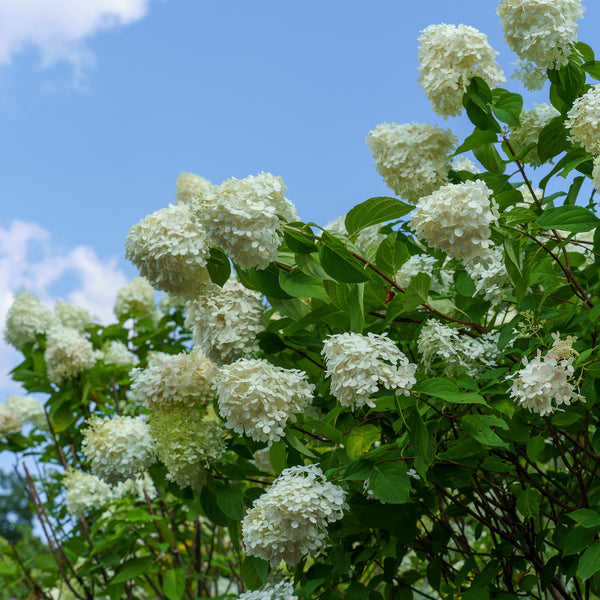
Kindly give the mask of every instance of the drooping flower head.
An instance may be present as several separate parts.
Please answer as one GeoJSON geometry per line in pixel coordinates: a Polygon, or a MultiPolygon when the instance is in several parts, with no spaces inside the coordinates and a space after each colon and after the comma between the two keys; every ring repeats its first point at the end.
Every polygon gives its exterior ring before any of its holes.
{"type": "Polygon", "coordinates": [[[82,449],[86,459],[90,462],[92,473],[109,483],[117,483],[133,477],[147,470],[156,459],[155,443],[150,433],[150,428],[146,422],[138,418],[123,416],[101,419],[93,415],[86,423],[86,428],[83,433],[82,449]]]}
{"type": "Polygon", "coordinates": [[[496,11],[503,25],[505,43],[520,57],[521,70],[514,74],[526,84],[529,89],[542,89],[543,77],[547,69],[553,68],[556,64],[563,65],[567,64],[570,51],[569,45],[577,40],[577,26],[576,21],[582,17],[585,9],[581,5],[581,0],[501,0],[496,11]]]}
{"type": "Polygon", "coordinates": [[[281,178],[266,172],[240,180],[231,179],[218,186],[214,186],[203,193],[201,200],[195,207],[196,216],[215,246],[220,246],[238,264],[243,268],[255,267],[264,270],[276,257],[281,235],[279,214],[285,221],[297,220],[296,212],[291,202],[284,197],[285,187],[281,178]]]}
{"type": "Polygon", "coordinates": [[[115,302],[114,312],[118,319],[127,318],[134,316],[147,317],[152,315],[156,312],[155,291],[146,278],[140,277],[132,280],[118,290],[115,302]]]}
{"type": "Polygon", "coordinates": [[[76,330],[69,327],[59,326],[53,326],[47,334],[47,343],[44,355],[49,380],[54,383],[59,384],[64,380],[77,375],[93,367],[97,357],[91,342],[76,330]]]}
{"type": "Polygon", "coordinates": [[[524,356],[523,361],[524,367],[509,377],[513,381],[510,391],[510,396],[521,406],[542,416],[552,413],[559,406],[563,404],[568,405],[573,401],[580,400],[585,402],[585,398],[579,394],[574,383],[574,371],[573,360],[577,352],[571,348],[576,338],[569,336],[562,341],[558,333],[553,335],[554,342],[552,348],[543,356],[539,349],[535,358],[529,361],[524,356]]]}
{"type": "Polygon", "coordinates": [[[141,275],[147,278],[154,288],[190,298],[198,294],[205,285],[211,281],[206,267],[210,248],[206,233],[198,223],[193,221],[189,207],[185,205],[172,205],[150,214],[129,230],[126,243],[126,256],[138,269],[141,275]]]}
{"type": "Polygon", "coordinates": [[[306,374],[299,370],[276,367],[264,359],[241,359],[231,364],[223,366],[220,370],[216,380],[216,386],[219,412],[226,421],[226,426],[257,441],[266,441],[270,443],[277,441],[285,435],[284,431],[288,419],[295,420],[295,413],[300,413],[311,403],[315,386],[308,382],[306,374]]]}
{"type": "Polygon", "coordinates": [[[151,430],[155,439],[159,459],[167,469],[167,478],[181,487],[198,487],[204,484],[206,476],[206,470],[212,465],[220,461],[226,449],[224,438],[224,430],[221,424],[213,418],[202,417],[198,411],[193,409],[154,410],[150,419],[151,430]]]}
{"type": "Polygon", "coordinates": [[[593,86],[582,96],[576,99],[567,114],[567,119],[564,124],[566,128],[570,128],[571,140],[578,143],[587,151],[593,154],[600,154],[600,84],[593,86]]]}
{"type": "Polygon", "coordinates": [[[370,332],[366,335],[346,332],[342,334],[331,335],[325,341],[322,353],[325,359],[327,376],[331,377],[331,392],[341,405],[356,408],[366,405],[370,407],[375,406],[372,396],[381,385],[387,389],[394,389],[396,394],[409,395],[409,390],[416,382],[414,376],[416,368],[391,340],[384,335],[378,335],[370,332]]]}
{"type": "Polygon", "coordinates": [[[265,329],[264,307],[258,299],[240,290],[229,291],[215,287],[189,303],[185,324],[192,332],[194,343],[212,360],[219,364],[226,364],[258,350],[257,334],[265,329]]]}
{"type": "Polygon", "coordinates": [[[214,395],[212,389],[213,380],[217,372],[217,366],[200,352],[187,353],[183,352],[176,355],[165,355],[144,369],[138,368],[132,370],[131,375],[132,380],[131,389],[138,399],[143,402],[152,410],[168,410],[174,408],[197,408],[207,405],[212,399],[214,395]]]}
{"type": "Polygon", "coordinates": [[[344,490],[328,481],[317,465],[291,467],[284,470],[265,493],[256,500],[242,522],[243,543],[247,554],[268,560],[274,568],[283,560],[290,566],[297,564],[302,556],[315,553],[324,545],[327,535],[326,526],[342,518],[343,512],[347,508],[344,490]]]}
{"type": "Polygon", "coordinates": [[[176,194],[177,204],[191,205],[201,197],[203,193],[211,187],[211,183],[201,176],[187,172],[181,172],[176,183],[176,194]]]}
{"type": "Polygon", "coordinates": [[[449,257],[462,260],[466,263],[482,255],[491,245],[490,237],[491,235],[490,224],[496,223],[499,215],[495,201],[490,201],[491,190],[481,180],[454,184],[447,184],[430,195],[420,199],[415,210],[412,214],[411,227],[418,237],[425,240],[430,246],[445,251],[449,257]]]}
{"type": "Polygon", "coordinates": [[[383,123],[370,132],[368,140],[371,152],[376,162],[376,169],[390,189],[407,201],[416,202],[420,197],[430,194],[444,183],[450,167],[449,156],[457,140],[452,132],[429,124],[410,123],[400,125],[383,123]]]}
{"type": "Polygon", "coordinates": [[[6,342],[10,344],[18,350],[23,350],[28,343],[35,342],[37,335],[46,333],[53,325],[57,323],[57,319],[49,309],[43,306],[37,297],[30,293],[21,290],[16,296],[6,316],[4,335],[6,342]]]}
{"type": "Polygon", "coordinates": [[[472,78],[476,76],[482,78],[491,87],[505,81],[504,73],[495,60],[497,53],[488,43],[487,36],[473,27],[462,24],[457,25],[439,24],[426,27],[419,38],[420,45],[419,50],[420,74],[419,81],[434,109],[437,114],[444,117],[460,115],[463,109],[462,96],[472,78]]]}

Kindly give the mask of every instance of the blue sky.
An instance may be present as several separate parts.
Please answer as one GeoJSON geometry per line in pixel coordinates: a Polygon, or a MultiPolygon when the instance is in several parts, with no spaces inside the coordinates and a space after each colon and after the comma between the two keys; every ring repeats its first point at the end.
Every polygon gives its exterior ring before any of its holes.
{"type": "MultiPolygon", "coordinates": [[[[417,82],[418,33],[430,23],[466,23],[486,33],[508,77],[516,56],[504,45],[495,0],[423,0],[419,2],[310,0],[301,2],[222,0],[218,2],[179,0],[1,0],[0,11],[0,319],[9,306],[14,293],[24,285],[50,305],[58,298],[79,302],[107,319],[116,289],[137,272],[124,260],[124,239],[129,228],[146,215],[174,201],[176,179],[180,171],[192,171],[215,183],[267,171],[282,177],[301,217],[324,224],[370,196],[392,195],[377,174],[364,138],[379,122],[428,122],[450,127],[460,138],[472,130],[465,117],[443,121],[434,114],[417,82]]],[[[589,0],[578,38],[593,45],[600,23],[600,4],[589,0]]],[[[0,345],[0,368],[4,373],[18,355],[0,345]]],[[[544,95],[527,95],[525,107],[544,100],[544,95]]],[[[523,91],[517,81],[508,79],[507,88],[523,91]]],[[[0,372],[0,391],[11,386],[0,372]]]]}

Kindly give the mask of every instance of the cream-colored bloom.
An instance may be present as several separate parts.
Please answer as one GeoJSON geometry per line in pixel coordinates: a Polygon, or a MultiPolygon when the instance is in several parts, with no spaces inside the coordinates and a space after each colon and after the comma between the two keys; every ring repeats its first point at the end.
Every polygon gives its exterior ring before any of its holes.
{"type": "Polygon", "coordinates": [[[299,370],[276,367],[264,359],[242,359],[221,368],[216,380],[216,387],[219,412],[226,421],[226,426],[241,434],[245,434],[255,440],[271,443],[278,440],[285,435],[285,427],[288,420],[295,420],[295,414],[301,412],[312,402],[314,386],[308,382],[306,373],[299,370]]]}
{"type": "Polygon", "coordinates": [[[206,470],[212,465],[220,461],[226,449],[224,438],[224,430],[221,424],[214,419],[206,417],[202,418],[196,409],[174,409],[167,411],[159,410],[153,411],[150,420],[151,431],[155,439],[159,459],[167,469],[167,477],[181,487],[191,486],[198,487],[204,484],[206,476],[206,470]]]}
{"type": "Polygon", "coordinates": [[[577,27],[576,20],[581,18],[585,9],[581,5],[581,0],[502,0],[498,6],[497,12],[503,25],[505,43],[520,57],[521,72],[514,73],[516,77],[529,84],[529,89],[541,89],[541,85],[535,85],[531,78],[531,73],[543,73],[557,64],[562,65],[567,64],[570,51],[570,44],[577,41],[577,27]]]}
{"type": "Polygon", "coordinates": [[[256,590],[247,591],[237,597],[237,600],[298,600],[298,596],[294,595],[294,590],[293,585],[289,582],[281,581],[275,584],[268,583],[256,590]]]}
{"type": "Polygon", "coordinates": [[[469,172],[475,174],[481,173],[480,169],[467,157],[457,157],[452,161],[451,168],[456,171],[464,170],[469,172]]]}
{"type": "Polygon", "coordinates": [[[95,320],[85,308],[69,303],[58,300],[55,304],[54,312],[62,325],[82,331],[95,320]]]}
{"type": "MultiPolygon", "coordinates": [[[[545,103],[539,104],[535,103],[533,109],[527,109],[522,111],[519,118],[521,125],[520,127],[511,127],[510,139],[509,140],[512,149],[515,154],[519,154],[527,145],[538,142],[539,135],[542,129],[554,118],[561,114],[553,107],[545,103]]],[[[533,166],[538,166],[542,164],[536,146],[526,154],[527,158],[533,166]]]]}
{"type": "Polygon", "coordinates": [[[387,389],[393,389],[397,395],[409,395],[409,390],[416,382],[414,376],[416,368],[391,340],[384,335],[378,335],[370,332],[366,335],[346,332],[342,334],[331,335],[325,341],[322,352],[326,365],[326,376],[331,377],[331,392],[342,406],[356,408],[364,406],[376,407],[371,395],[378,391],[380,384],[387,389]]]}
{"type": "Polygon", "coordinates": [[[491,302],[492,306],[496,306],[500,304],[506,294],[511,288],[511,283],[504,263],[502,250],[494,245],[485,253],[474,261],[465,265],[465,269],[475,284],[476,290],[474,295],[480,295],[487,301],[491,302]]]}
{"type": "Polygon", "coordinates": [[[466,263],[481,256],[491,245],[490,238],[491,234],[490,225],[497,222],[499,215],[495,201],[490,199],[491,192],[482,180],[453,184],[447,184],[432,194],[420,199],[412,216],[410,226],[419,238],[423,239],[431,246],[445,251],[449,257],[460,259],[466,263]]]}
{"type": "Polygon", "coordinates": [[[286,221],[298,220],[293,203],[284,198],[285,187],[281,178],[267,173],[261,173],[241,180],[231,179],[218,186],[213,186],[202,195],[201,202],[195,205],[196,216],[215,245],[222,247],[232,260],[244,268],[255,267],[262,270],[276,259],[278,247],[281,241],[280,216],[286,221]]]}
{"type": "Polygon", "coordinates": [[[567,119],[564,124],[570,130],[571,140],[580,144],[587,151],[594,154],[600,154],[600,84],[592,86],[583,96],[576,99],[567,114],[567,119]]]}
{"type": "Polygon", "coordinates": [[[243,543],[247,554],[269,560],[272,567],[276,567],[282,560],[291,566],[297,564],[303,555],[313,554],[325,544],[327,524],[334,522],[342,518],[344,510],[348,508],[345,502],[345,493],[343,489],[329,482],[317,465],[304,466],[286,468],[264,494],[256,500],[242,522],[243,543]]]}
{"type": "Polygon", "coordinates": [[[62,481],[63,485],[66,489],[65,498],[68,512],[72,515],[78,518],[82,516],[84,512],[102,507],[115,499],[114,493],[111,486],[94,475],[70,468],[66,473],[62,481]]]}
{"type": "Polygon", "coordinates": [[[23,425],[23,420],[8,406],[6,404],[0,403],[0,435],[6,433],[16,433],[20,432],[23,425]]]}
{"type": "Polygon", "coordinates": [[[37,335],[46,333],[58,321],[50,310],[42,305],[38,298],[32,294],[21,290],[16,296],[6,316],[4,335],[6,342],[10,344],[18,350],[23,350],[28,343],[35,342],[37,335]]]}
{"type": "Polygon", "coordinates": [[[555,334],[552,348],[543,356],[539,348],[535,358],[529,361],[524,356],[523,361],[524,367],[506,379],[514,379],[510,391],[510,396],[520,405],[530,411],[544,416],[553,412],[555,408],[563,404],[568,405],[573,401],[580,400],[585,402],[585,398],[579,394],[574,383],[574,368],[573,363],[574,357],[577,353],[571,347],[576,338],[569,336],[565,340],[561,340],[559,334],[555,334]]]}
{"type": "Polygon", "coordinates": [[[227,291],[216,287],[188,303],[185,324],[192,332],[194,342],[202,352],[218,364],[226,364],[258,350],[257,334],[265,329],[264,308],[258,299],[240,290],[227,291]]]}
{"type": "Polygon", "coordinates": [[[131,371],[131,389],[137,399],[143,402],[152,410],[165,410],[208,406],[214,395],[212,390],[213,380],[217,372],[217,366],[200,352],[195,351],[188,354],[184,352],[174,355],[165,355],[151,365],[146,368],[136,368],[131,371]]]}
{"type": "Polygon", "coordinates": [[[127,496],[132,496],[138,501],[145,502],[147,498],[152,499],[157,496],[157,491],[153,481],[147,471],[138,475],[134,478],[129,478],[113,487],[113,492],[116,498],[123,498],[127,496]]]}
{"type": "Polygon", "coordinates": [[[92,368],[96,362],[97,355],[94,350],[92,343],[76,330],[68,327],[60,326],[54,326],[48,331],[46,349],[44,353],[48,377],[51,382],[59,384],[64,380],[77,375],[92,368]]]}
{"type": "MultiPolygon", "coordinates": [[[[355,236],[353,243],[349,245],[365,256],[371,255],[386,237],[386,235],[379,232],[383,224],[376,224],[363,229],[355,236]]],[[[339,237],[346,238],[348,235],[345,225],[345,215],[342,215],[327,224],[324,229],[339,237]]]]}
{"type": "Polygon", "coordinates": [[[419,38],[420,45],[419,50],[420,74],[419,81],[434,109],[437,114],[444,117],[460,115],[463,109],[462,96],[472,78],[476,76],[482,78],[491,88],[505,81],[504,73],[495,60],[497,53],[488,43],[487,36],[473,27],[462,24],[457,25],[439,24],[426,27],[419,38]]]}
{"type": "Polygon", "coordinates": [[[190,205],[199,200],[203,193],[211,187],[211,183],[201,176],[187,172],[181,172],[176,183],[176,192],[177,204],[181,204],[190,205]]]}
{"type": "Polygon", "coordinates": [[[92,416],[85,423],[86,427],[83,432],[82,450],[86,458],[91,464],[92,473],[109,483],[117,483],[133,477],[147,470],[156,460],[155,442],[150,433],[150,428],[146,422],[138,418],[123,416],[101,419],[96,416],[92,416]]]}
{"type": "Polygon", "coordinates": [[[178,295],[191,298],[198,294],[210,280],[206,265],[209,257],[210,243],[204,230],[198,223],[192,220],[192,213],[187,205],[172,205],[150,214],[129,230],[126,243],[126,257],[134,263],[142,276],[146,277],[153,287],[178,295]]]}
{"type": "Polygon", "coordinates": [[[441,294],[447,294],[452,283],[452,274],[447,270],[442,267],[437,266],[437,260],[433,257],[426,254],[418,254],[410,257],[401,267],[397,272],[395,277],[397,284],[404,288],[408,287],[413,277],[420,273],[425,273],[431,277],[431,290],[441,294]]]}
{"type": "Polygon", "coordinates": [[[449,156],[456,143],[456,138],[451,132],[429,124],[413,123],[408,124],[384,123],[378,125],[369,135],[368,141],[371,152],[376,162],[376,169],[386,183],[396,194],[413,203],[423,196],[430,194],[444,183],[450,167],[449,156]]]}
{"type": "Polygon", "coordinates": [[[134,279],[126,284],[118,290],[114,308],[114,312],[117,318],[142,317],[150,317],[156,312],[155,291],[146,278],[140,277],[134,279]]]}
{"type": "Polygon", "coordinates": [[[106,364],[113,364],[119,366],[132,366],[138,363],[139,361],[138,357],[132,352],[128,348],[124,343],[118,340],[112,340],[104,351],[103,354],[103,359],[106,364]]]}
{"type": "Polygon", "coordinates": [[[44,405],[37,399],[29,396],[9,395],[6,399],[6,406],[18,416],[21,421],[30,423],[40,429],[48,429],[48,425],[44,409],[44,405]]]}

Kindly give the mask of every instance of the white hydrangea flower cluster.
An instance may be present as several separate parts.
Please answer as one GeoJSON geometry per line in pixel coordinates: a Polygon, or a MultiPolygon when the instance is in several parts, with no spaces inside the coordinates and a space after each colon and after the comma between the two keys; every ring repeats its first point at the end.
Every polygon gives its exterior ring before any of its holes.
{"type": "Polygon", "coordinates": [[[383,178],[388,187],[407,201],[415,203],[420,197],[430,194],[443,184],[450,168],[449,156],[456,143],[456,138],[449,129],[445,130],[433,125],[414,123],[398,124],[381,123],[369,134],[368,143],[375,162],[377,171],[383,178]]]}
{"type": "Polygon", "coordinates": [[[250,437],[254,440],[271,443],[277,441],[285,435],[285,427],[288,420],[295,420],[295,413],[300,413],[313,401],[314,385],[308,382],[306,372],[294,369],[285,369],[273,365],[264,359],[248,359],[242,358],[231,364],[223,366],[220,370],[216,379],[216,387],[219,412],[226,421],[226,426],[236,432],[250,437]]]}
{"type": "Polygon", "coordinates": [[[218,288],[208,292],[188,303],[188,310],[184,325],[191,330],[194,343],[211,359],[219,364],[226,364],[258,350],[257,334],[263,331],[266,325],[263,306],[259,300],[240,290],[226,291],[218,288]]]}
{"type": "MultiPolygon", "coordinates": [[[[367,255],[370,247],[378,247],[386,237],[386,235],[378,232],[383,224],[375,224],[361,230],[357,235],[354,241],[354,246],[362,255],[367,255]]],[[[344,238],[349,236],[345,226],[345,215],[342,215],[326,225],[324,229],[333,234],[344,238]]]]}
{"type": "Polygon", "coordinates": [[[107,483],[94,475],[70,468],[65,474],[62,483],[66,490],[65,497],[68,512],[79,519],[86,511],[100,508],[115,499],[113,488],[107,483]]]}
{"type": "Polygon", "coordinates": [[[209,403],[214,395],[212,388],[213,380],[217,373],[217,366],[209,359],[200,352],[195,351],[188,354],[184,352],[174,355],[166,355],[144,369],[136,368],[131,371],[131,390],[139,400],[152,410],[168,410],[172,408],[183,408],[200,407],[209,403]]]}
{"type": "Polygon", "coordinates": [[[138,475],[134,478],[129,478],[113,487],[113,492],[116,498],[120,499],[129,496],[134,497],[137,501],[144,502],[146,501],[146,495],[149,499],[153,499],[157,497],[157,491],[153,481],[147,471],[143,473],[138,475]]]}
{"type": "Polygon", "coordinates": [[[401,267],[395,276],[396,283],[404,288],[408,287],[413,277],[420,273],[425,273],[431,277],[431,284],[430,289],[435,292],[442,294],[447,294],[452,283],[452,274],[445,269],[436,267],[437,261],[435,258],[426,254],[418,254],[410,257],[401,267]]]}
{"type": "Polygon", "coordinates": [[[73,304],[58,300],[55,304],[54,309],[54,313],[62,325],[76,329],[79,331],[83,331],[86,327],[94,322],[94,317],[84,308],[73,304]]]}
{"type": "Polygon", "coordinates": [[[155,297],[155,291],[145,277],[140,277],[132,280],[118,290],[115,302],[114,312],[118,319],[134,316],[148,317],[154,314],[156,310],[155,297]]]}
{"type": "Polygon", "coordinates": [[[482,180],[453,184],[447,184],[430,195],[420,199],[412,216],[410,226],[419,238],[423,239],[431,246],[445,251],[449,257],[459,259],[466,263],[480,257],[492,244],[490,240],[491,233],[490,224],[496,224],[499,214],[496,202],[489,199],[492,193],[482,180]]]}
{"type": "MultiPolygon", "coordinates": [[[[515,204],[515,207],[526,208],[531,209],[535,207],[535,201],[528,186],[526,184],[522,184],[518,189],[522,196],[524,201],[515,204]]],[[[543,197],[543,191],[539,188],[532,188],[536,198],[539,202],[543,197]]]]}
{"type": "Polygon", "coordinates": [[[523,361],[524,367],[506,379],[514,379],[510,391],[510,396],[521,406],[542,416],[552,413],[559,406],[563,404],[568,405],[573,401],[580,400],[585,402],[585,398],[578,393],[573,383],[574,375],[573,359],[577,352],[571,348],[576,339],[570,336],[563,340],[559,339],[561,334],[557,333],[552,336],[554,340],[552,348],[543,356],[541,350],[537,350],[537,356],[529,362],[524,356],[523,361]]]}
{"type": "Polygon", "coordinates": [[[149,425],[144,421],[138,418],[123,416],[102,419],[93,416],[86,421],[86,428],[83,432],[82,449],[86,459],[90,462],[92,473],[109,483],[117,483],[133,477],[149,468],[156,460],[155,442],[151,434],[149,425]]]}
{"type": "Polygon", "coordinates": [[[238,596],[237,600],[298,600],[298,596],[294,595],[294,586],[289,582],[281,581],[275,584],[268,583],[256,590],[247,591],[238,596]]]}
{"type": "Polygon", "coordinates": [[[481,170],[467,157],[457,157],[452,161],[451,168],[455,171],[465,170],[469,172],[475,174],[481,173],[481,170]]]}
{"type": "MultiPolygon", "coordinates": [[[[515,154],[519,154],[526,146],[532,143],[537,143],[541,131],[552,119],[560,115],[559,111],[546,103],[535,103],[533,109],[522,110],[519,118],[521,125],[520,127],[511,127],[510,134],[510,144],[515,154]]],[[[536,147],[528,152],[527,157],[535,168],[543,163],[540,158],[536,147]]]]}
{"type": "Polygon", "coordinates": [[[147,278],[153,287],[189,298],[196,296],[211,279],[206,268],[210,248],[206,233],[198,223],[192,220],[192,213],[187,205],[171,205],[149,215],[130,229],[126,241],[126,256],[138,269],[141,275],[147,278]]]}
{"type": "Polygon", "coordinates": [[[520,57],[521,70],[514,74],[530,89],[541,89],[543,82],[538,76],[545,75],[546,70],[552,68],[557,64],[567,65],[570,50],[569,45],[577,40],[577,26],[576,21],[582,17],[585,9],[581,5],[581,0],[501,0],[496,11],[503,25],[505,43],[520,57]]]}
{"type": "Polygon", "coordinates": [[[153,412],[150,421],[150,427],[155,439],[159,459],[167,469],[167,478],[181,487],[198,487],[204,484],[207,468],[220,461],[226,449],[223,426],[216,420],[209,418],[202,418],[196,409],[177,409],[166,411],[159,410],[153,412]]]}
{"type": "Polygon", "coordinates": [[[379,384],[390,390],[394,389],[397,395],[409,395],[409,391],[416,382],[414,375],[417,367],[399,350],[395,343],[384,335],[380,335],[369,332],[368,335],[347,332],[342,334],[331,335],[325,340],[322,352],[326,366],[326,376],[331,377],[331,392],[341,405],[356,408],[364,406],[375,407],[372,395],[379,390],[379,384]]]}
{"type": "Polygon", "coordinates": [[[9,395],[6,399],[6,405],[13,413],[17,415],[22,422],[29,422],[39,429],[48,429],[48,424],[45,413],[43,404],[35,398],[29,396],[9,395]]]}
{"type": "Polygon", "coordinates": [[[499,305],[502,301],[505,295],[511,288],[511,283],[504,262],[502,249],[493,245],[487,252],[474,261],[465,265],[465,269],[473,281],[475,285],[476,290],[474,295],[480,295],[493,306],[499,305]]]}
{"type": "Polygon", "coordinates": [[[36,296],[24,291],[20,291],[16,296],[6,316],[4,334],[4,340],[18,350],[22,351],[28,343],[35,342],[37,335],[46,333],[57,321],[51,310],[43,306],[36,296]]]}
{"type": "Polygon", "coordinates": [[[6,404],[0,403],[0,434],[9,433],[16,433],[20,432],[23,425],[23,420],[12,410],[6,404]]]}
{"type": "Polygon", "coordinates": [[[243,268],[255,267],[262,270],[276,259],[281,236],[279,215],[286,221],[297,220],[296,212],[292,203],[284,197],[285,187],[281,178],[263,172],[256,176],[250,176],[241,180],[231,179],[218,186],[213,186],[202,194],[201,202],[195,205],[196,216],[202,224],[213,244],[221,247],[238,264],[243,268]]]}
{"type": "Polygon", "coordinates": [[[201,176],[187,172],[181,172],[176,182],[176,200],[178,205],[190,205],[198,201],[202,194],[211,187],[211,183],[201,176]]]}
{"type": "Polygon", "coordinates": [[[328,481],[317,465],[291,467],[284,470],[265,493],[256,500],[242,522],[243,543],[247,554],[268,560],[274,568],[283,560],[290,566],[297,564],[304,555],[313,554],[324,545],[326,537],[326,525],[342,518],[344,510],[348,508],[345,502],[345,493],[342,488],[328,481]]]}
{"type": "Polygon", "coordinates": [[[496,361],[500,353],[497,346],[497,342],[499,334],[491,332],[477,338],[473,338],[467,335],[459,335],[457,330],[434,319],[429,319],[422,327],[417,340],[417,347],[421,357],[420,363],[425,371],[431,374],[434,370],[434,363],[440,359],[443,364],[443,369],[445,373],[452,375],[464,368],[469,375],[476,376],[482,373],[486,367],[496,366],[496,361]]]}
{"type": "Polygon", "coordinates": [[[579,143],[587,152],[594,154],[600,153],[600,84],[592,86],[583,96],[576,99],[567,114],[567,118],[564,124],[570,131],[570,139],[575,142],[579,143]]]}
{"type": "Polygon", "coordinates": [[[56,325],[49,330],[47,336],[47,343],[44,355],[49,380],[54,383],[59,384],[64,380],[77,375],[93,367],[97,357],[91,342],[78,331],[72,328],[56,325]]]}
{"type": "Polygon", "coordinates": [[[139,361],[138,357],[128,349],[127,345],[118,340],[112,340],[104,351],[103,354],[103,359],[106,364],[111,364],[119,366],[132,366],[138,363],[139,361]]]}
{"type": "Polygon", "coordinates": [[[421,33],[419,50],[420,74],[419,81],[436,113],[445,118],[449,116],[458,116],[463,111],[462,96],[474,75],[480,77],[492,88],[506,80],[501,67],[495,62],[495,57],[498,53],[488,43],[487,36],[473,27],[462,24],[456,25],[440,24],[427,26],[421,33]]]}

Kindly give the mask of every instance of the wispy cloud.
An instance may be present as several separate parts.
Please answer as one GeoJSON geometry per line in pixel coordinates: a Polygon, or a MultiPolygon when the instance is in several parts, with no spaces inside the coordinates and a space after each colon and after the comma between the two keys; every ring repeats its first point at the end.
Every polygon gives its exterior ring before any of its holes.
{"type": "Polygon", "coordinates": [[[33,46],[39,50],[43,67],[63,61],[73,64],[76,76],[80,76],[86,66],[93,63],[93,55],[86,45],[86,40],[96,33],[136,22],[146,15],[151,0],[0,0],[0,65],[9,65],[21,51],[33,46]]]}
{"type": "MultiPolygon", "coordinates": [[[[63,248],[54,242],[50,233],[34,222],[15,221],[6,229],[0,227],[0,329],[3,330],[6,314],[19,290],[24,289],[38,296],[43,303],[51,309],[57,299],[66,300],[83,307],[99,317],[101,322],[108,323],[113,319],[113,307],[117,290],[127,282],[127,277],[120,269],[116,258],[102,260],[91,247],[83,245],[68,249],[63,248]]],[[[0,334],[0,389],[14,389],[15,384],[11,383],[7,374],[23,357],[5,342],[0,334]]]]}

